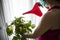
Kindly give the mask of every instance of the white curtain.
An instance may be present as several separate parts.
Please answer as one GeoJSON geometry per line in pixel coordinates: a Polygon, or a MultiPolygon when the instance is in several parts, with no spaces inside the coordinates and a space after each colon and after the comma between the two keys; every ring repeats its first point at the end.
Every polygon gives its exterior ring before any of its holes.
{"type": "MultiPolygon", "coordinates": [[[[37,2],[39,1],[35,0],[3,0],[3,4],[4,10],[5,19],[6,23],[10,24],[12,20],[13,22],[14,18],[14,17],[18,17],[23,16],[22,13],[23,13],[31,9],[32,9],[33,5],[37,2]]],[[[36,27],[37,27],[37,26],[39,23],[42,17],[39,17],[35,15],[31,14],[26,14],[28,15],[24,15],[26,21],[26,19],[33,21],[31,22],[34,23],[36,27]]],[[[12,40],[12,36],[11,37],[10,35],[9,40],[12,40]]],[[[28,39],[31,40],[37,40],[35,39],[28,39]]],[[[47,11],[45,10],[44,10],[41,8],[43,11],[47,11]]],[[[33,30],[35,30],[34,28],[33,30]]]]}
{"type": "Polygon", "coordinates": [[[4,14],[3,8],[3,4],[2,0],[0,0],[0,40],[8,40],[8,38],[6,32],[6,26],[4,14]]]}

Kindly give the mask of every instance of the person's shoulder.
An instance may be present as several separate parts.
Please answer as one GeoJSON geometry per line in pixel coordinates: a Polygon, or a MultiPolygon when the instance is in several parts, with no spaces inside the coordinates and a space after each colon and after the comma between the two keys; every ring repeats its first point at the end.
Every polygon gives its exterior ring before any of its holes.
{"type": "Polygon", "coordinates": [[[43,17],[47,17],[52,16],[52,12],[49,12],[45,13],[43,17]]]}
{"type": "Polygon", "coordinates": [[[60,9],[58,10],[59,9],[56,9],[49,11],[43,16],[56,16],[60,15],[60,9]]]}

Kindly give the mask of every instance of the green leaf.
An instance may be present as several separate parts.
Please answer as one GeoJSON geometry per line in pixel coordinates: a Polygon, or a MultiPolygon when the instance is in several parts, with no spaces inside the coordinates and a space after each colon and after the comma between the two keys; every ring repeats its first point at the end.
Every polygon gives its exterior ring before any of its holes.
{"type": "Polygon", "coordinates": [[[8,26],[6,29],[6,31],[9,36],[12,35],[13,31],[12,26],[8,26]]]}
{"type": "Polygon", "coordinates": [[[32,32],[33,31],[29,28],[26,29],[30,31],[28,32],[32,32]]]}
{"type": "Polygon", "coordinates": [[[14,36],[12,40],[18,40],[18,37],[16,36],[14,36]]]}
{"type": "Polygon", "coordinates": [[[21,38],[21,40],[27,40],[27,38],[21,38]]]}
{"type": "Polygon", "coordinates": [[[31,26],[32,29],[36,27],[35,26],[33,23],[31,26]]]}
{"type": "Polygon", "coordinates": [[[29,22],[24,24],[24,27],[29,28],[31,25],[31,21],[29,21],[29,22]]]}

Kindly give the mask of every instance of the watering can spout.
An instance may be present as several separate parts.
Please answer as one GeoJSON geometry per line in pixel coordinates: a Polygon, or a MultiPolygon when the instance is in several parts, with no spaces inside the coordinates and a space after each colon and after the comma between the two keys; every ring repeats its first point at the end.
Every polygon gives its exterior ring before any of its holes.
{"type": "Polygon", "coordinates": [[[29,11],[22,14],[24,15],[27,14],[34,14],[38,16],[42,16],[42,13],[39,7],[39,6],[43,7],[39,2],[35,3],[34,7],[29,11]]]}

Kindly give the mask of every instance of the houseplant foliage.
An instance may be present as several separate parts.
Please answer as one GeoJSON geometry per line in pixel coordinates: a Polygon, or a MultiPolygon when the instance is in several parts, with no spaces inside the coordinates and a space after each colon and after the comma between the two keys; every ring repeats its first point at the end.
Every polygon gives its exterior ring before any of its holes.
{"type": "Polygon", "coordinates": [[[25,17],[21,17],[17,18],[15,16],[15,21],[14,19],[10,25],[8,25],[8,27],[6,29],[7,34],[10,36],[12,35],[14,30],[13,31],[13,27],[16,27],[15,28],[15,33],[14,31],[15,35],[15,37],[14,35],[12,40],[28,40],[28,39],[23,37],[24,34],[32,32],[32,30],[35,26],[36,25],[32,24],[30,20],[29,21],[25,21],[23,18],[25,17]],[[14,25],[14,26],[13,26],[13,25],[14,25]]]}

